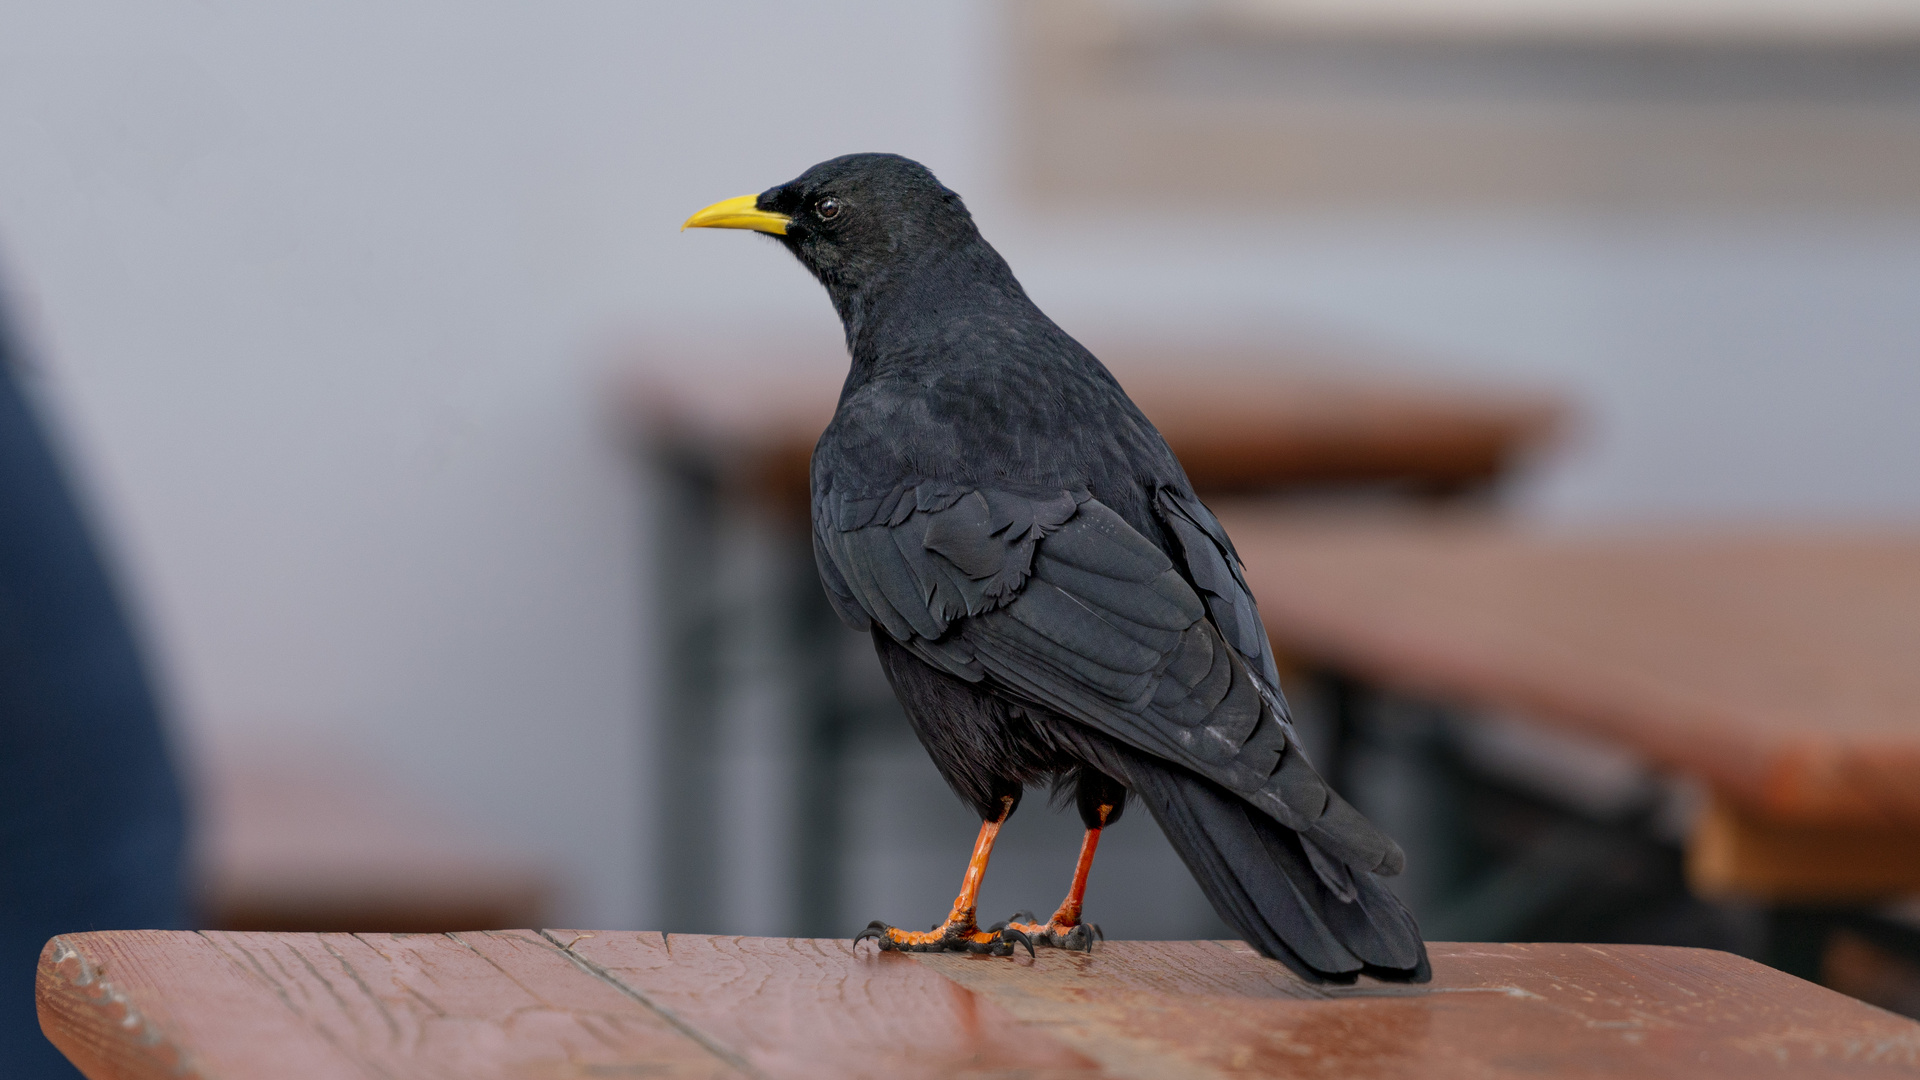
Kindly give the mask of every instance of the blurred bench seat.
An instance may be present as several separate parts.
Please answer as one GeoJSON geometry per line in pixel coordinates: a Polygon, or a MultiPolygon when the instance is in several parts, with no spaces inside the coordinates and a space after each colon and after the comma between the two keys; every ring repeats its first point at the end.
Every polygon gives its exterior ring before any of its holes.
{"type": "Polygon", "coordinates": [[[196,853],[200,921],[211,929],[340,932],[439,932],[540,924],[551,892],[549,877],[538,863],[460,822],[452,811],[408,790],[373,767],[347,755],[310,750],[249,748],[212,754],[197,772],[199,831],[196,853]]]}

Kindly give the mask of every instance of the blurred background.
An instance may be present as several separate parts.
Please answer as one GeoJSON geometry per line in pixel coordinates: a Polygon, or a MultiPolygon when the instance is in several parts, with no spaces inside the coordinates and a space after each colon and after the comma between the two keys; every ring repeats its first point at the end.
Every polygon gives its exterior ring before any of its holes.
{"type": "MultiPolygon", "coordinates": [[[[1571,0],[1548,6],[1481,0],[947,0],[909,5],[826,0],[811,5],[0,3],[0,252],[16,380],[40,417],[141,646],[191,822],[195,921],[296,929],[429,929],[508,923],[764,934],[850,934],[872,918],[929,923],[946,910],[974,826],[900,722],[862,642],[823,620],[790,493],[844,371],[838,322],[811,278],[758,237],[676,232],[689,212],[845,152],[886,149],[922,160],[959,193],[1042,308],[1121,370],[1157,422],[1206,437],[1205,395],[1265,386],[1275,425],[1354,416],[1362,449],[1228,447],[1208,496],[1395,513],[1471,512],[1568,529],[1670,522],[1914,525],[1920,502],[1920,11],[1892,0],[1571,0]]],[[[1374,749],[1444,740],[1449,770],[1484,743],[1488,820],[1610,821],[1604,778],[1652,775],[1629,748],[1540,735],[1502,740],[1470,712],[1382,693],[1342,713],[1342,679],[1304,664],[1288,692],[1365,807],[1391,821],[1432,765],[1332,749],[1334,721],[1375,725],[1374,749]],[[1586,797],[1512,776],[1602,776],[1586,797]]],[[[1448,922],[1464,893],[1408,877],[1430,934],[1661,941],[1765,952],[1765,912],[1691,897],[1678,873],[1692,790],[1678,780],[1661,824],[1627,832],[1625,898],[1573,885],[1505,923],[1448,922]]],[[[1113,937],[1226,935],[1146,816],[1136,813],[1103,844],[1089,911],[1113,937]]],[[[1065,886],[1079,826],[1033,799],[1006,833],[982,914],[1049,909],[1065,886]]],[[[1888,1002],[1920,1010],[1920,965],[1882,964],[1888,1002]]],[[[1269,420],[1235,414],[1254,444],[1269,420]]]]}

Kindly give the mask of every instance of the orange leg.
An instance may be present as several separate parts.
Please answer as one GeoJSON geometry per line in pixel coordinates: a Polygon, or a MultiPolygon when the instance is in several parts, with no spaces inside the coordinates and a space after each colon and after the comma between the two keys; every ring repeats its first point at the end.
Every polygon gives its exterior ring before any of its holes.
{"type": "MultiPolygon", "coordinates": [[[[1060,947],[1090,949],[1097,930],[1081,922],[1085,888],[1102,829],[1096,827],[1086,830],[1070,888],[1064,900],[1046,924],[1016,921],[1009,923],[1009,928],[1018,930],[1044,943],[1060,947]]],[[[1104,826],[1114,808],[1104,805],[1099,808],[1099,819],[1104,826]]]]}
{"type": "Polygon", "coordinates": [[[982,931],[977,927],[977,897],[998,832],[1011,812],[1014,800],[1007,796],[1002,801],[1002,813],[998,819],[983,822],[971,855],[961,889],[945,921],[928,932],[904,931],[876,921],[854,939],[855,944],[869,937],[876,938],[882,950],[931,951],[959,950],[1009,955],[1015,941],[1024,942],[1031,953],[1032,945],[1017,931],[1009,933],[1001,926],[982,931]]]}

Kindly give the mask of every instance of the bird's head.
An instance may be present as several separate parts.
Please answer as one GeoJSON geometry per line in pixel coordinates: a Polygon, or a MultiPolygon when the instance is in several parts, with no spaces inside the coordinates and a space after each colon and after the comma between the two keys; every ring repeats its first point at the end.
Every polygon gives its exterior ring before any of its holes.
{"type": "Polygon", "coordinates": [[[942,185],[924,165],[894,154],[866,153],[843,156],[815,165],[795,179],[756,195],[742,196],[711,205],[690,217],[682,228],[729,228],[754,230],[775,236],[834,294],[865,287],[952,245],[967,243],[979,235],[960,197],[942,185]]]}

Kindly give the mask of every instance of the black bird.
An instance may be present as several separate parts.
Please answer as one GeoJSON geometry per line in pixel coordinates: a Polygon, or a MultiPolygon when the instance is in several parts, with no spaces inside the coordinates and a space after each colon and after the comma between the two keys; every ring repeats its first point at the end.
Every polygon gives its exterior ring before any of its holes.
{"type": "Polygon", "coordinates": [[[1256,948],[1309,980],[1350,981],[1359,974],[1422,982],[1431,971],[1415,921],[1379,878],[1401,871],[1402,850],[1328,787],[1298,746],[1266,636],[1231,542],[1162,438],[1100,362],[1034,305],[957,196],[918,163],[892,154],[855,154],[820,163],[789,183],[702,209],[686,226],[752,229],[775,236],[825,287],[843,323],[852,363],[833,418],[814,450],[811,471],[813,540],[822,584],[843,621],[870,638],[917,734],[950,786],[984,819],[961,892],[942,926],[914,933],[875,923],[862,933],[886,949],[1010,952],[1015,941],[1091,948],[1080,900],[1100,830],[1118,821],[1130,792],[1146,805],[1222,917],[1256,948]],[[1029,786],[1045,783],[1074,798],[1087,830],[1070,894],[1050,920],[977,927],[975,898],[995,836],[1029,786]]]}

